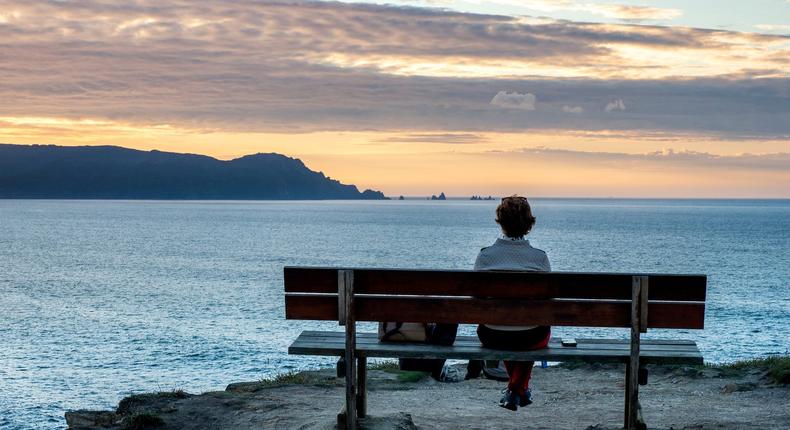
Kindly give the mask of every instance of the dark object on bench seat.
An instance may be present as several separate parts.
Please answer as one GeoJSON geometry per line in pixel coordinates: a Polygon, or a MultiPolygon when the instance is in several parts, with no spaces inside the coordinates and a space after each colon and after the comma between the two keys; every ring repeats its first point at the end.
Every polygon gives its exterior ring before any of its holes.
{"type": "Polygon", "coordinates": [[[346,411],[339,416],[339,424],[349,429],[356,428],[356,418],[366,416],[366,398],[365,379],[367,357],[536,360],[597,362],[610,361],[626,363],[626,379],[624,425],[628,429],[645,428],[638,401],[638,385],[648,382],[644,365],[650,363],[702,364],[702,357],[694,341],[670,340],[641,341],[640,335],[650,328],[703,329],[707,277],[696,275],[451,271],[427,270],[307,268],[286,267],[284,271],[286,319],[333,320],[345,326],[345,332],[304,331],[288,350],[292,354],[340,356],[345,359],[346,395],[346,411]],[[515,325],[538,325],[631,328],[631,340],[577,339],[577,347],[562,347],[560,339],[553,340],[546,349],[519,352],[485,349],[474,337],[459,337],[453,346],[394,343],[380,343],[374,334],[356,333],[356,321],[399,321],[515,325]]]}

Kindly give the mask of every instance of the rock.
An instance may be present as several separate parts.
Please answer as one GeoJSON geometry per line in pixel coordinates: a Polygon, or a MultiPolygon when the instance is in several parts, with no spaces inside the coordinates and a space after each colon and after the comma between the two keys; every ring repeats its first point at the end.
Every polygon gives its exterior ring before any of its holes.
{"type": "Polygon", "coordinates": [[[114,412],[104,411],[99,411],[79,410],[77,411],[70,411],[65,413],[65,419],[69,429],[76,430],[84,430],[106,428],[113,427],[117,425],[119,421],[119,417],[114,412]]]}
{"type": "Polygon", "coordinates": [[[722,393],[727,394],[733,393],[733,392],[737,391],[737,384],[733,383],[730,383],[725,385],[722,389],[722,393]]]}
{"type": "Polygon", "coordinates": [[[256,392],[260,390],[266,386],[259,382],[238,382],[236,383],[230,383],[225,389],[224,391],[244,393],[242,392],[252,393],[256,392]]]}
{"type": "Polygon", "coordinates": [[[726,394],[730,394],[734,392],[739,392],[752,391],[756,389],[758,385],[754,383],[730,383],[725,385],[722,389],[722,393],[726,394]]]}

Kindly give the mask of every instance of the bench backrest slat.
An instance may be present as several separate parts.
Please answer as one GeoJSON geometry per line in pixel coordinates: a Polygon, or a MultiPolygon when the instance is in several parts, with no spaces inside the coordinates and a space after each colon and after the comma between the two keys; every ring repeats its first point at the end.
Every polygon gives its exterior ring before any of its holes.
{"type": "MultiPolygon", "coordinates": [[[[598,327],[631,327],[629,301],[536,300],[489,299],[459,298],[445,298],[366,296],[355,296],[356,321],[396,321],[514,325],[542,325],[598,327]]],[[[704,304],[696,302],[660,302],[648,304],[648,328],[679,328],[700,329],[704,327],[704,304]]],[[[286,319],[299,319],[337,321],[338,317],[337,295],[311,294],[294,294],[286,295],[286,319]]]]}
{"type": "MultiPolygon", "coordinates": [[[[511,272],[381,269],[353,269],[354,273],[354,291],[359,294],[384,294],[458,296],[470,296],[500,298],[559,298],[618,299],[631,300],[632,274],[548,272],[511,272]]],[[[702,275],[679,275],[649,274],[649,300],[690,301],[706,301],[706,277],[702,275]]],[[[286,293],[337,293],[337,268],[318,268],[286,267],[284,271],[286,293]]]]}
{"type": "MultiPolygon", "coordinates": [[[[632,276],[641,276],[630,274],[447,271],[387,269],[352,269],[354,273],[354,305],[356,321],[394,321],[536,325],[603,327],[631,327],[631,298],[632,276]]],[[[706,278],[702,275],[647,275],[649,280],[648,297],[647,327],[702,329],[704,324],[706,278]]],[[[285,294],[286,319],[338,320],[338,268],[310,268],[286,267],[285,272],[285,294]]]]}

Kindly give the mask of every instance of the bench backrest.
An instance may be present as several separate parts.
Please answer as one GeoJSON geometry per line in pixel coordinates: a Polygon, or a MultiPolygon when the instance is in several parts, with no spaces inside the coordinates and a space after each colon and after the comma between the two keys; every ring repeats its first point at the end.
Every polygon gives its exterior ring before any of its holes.
{"type": "Polygon", "coordinates": [[[694,275],[543,272],[504,272],[453,270],[352,269],[304,267],[286,267],[284,271],[286,319],[307,320],[339,320],[339,283],[339,271],[353,271],[353,308],[356,321],[392,321],[572,326],[597,327],[632,327],[632,301],[635,282],[641,282],[641,291],[647,293],[642,301],[643,312],[647,317],[642,328],[703,329],[706,292],[706,275],[694,275]]]}

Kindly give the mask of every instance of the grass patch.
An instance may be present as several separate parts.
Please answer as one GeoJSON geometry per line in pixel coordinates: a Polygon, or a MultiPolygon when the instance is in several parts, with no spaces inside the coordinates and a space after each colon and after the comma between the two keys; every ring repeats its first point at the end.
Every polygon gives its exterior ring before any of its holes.
{"type": "Polygon", "coordinates": [[[279,374],[270,378],[263,379],[256,383],[255,389],[280,387],[286,385],[308,385],[325,387],[329,387],[337,385],[337,381],[333,374],[329,374],[319,371],[291,371],[279,374]]]}
{"type": "Polygon", "coordinates": [[[429,372],[409,371],[396,370],[392,371],[388,370],[386,371],[390,373],[395,373],[399,382],[404,383],[413,383],[421,381],[429,376],[429,372]]]}
{"type": "Polygon", "coordinates": [[[371,370],[390,371],[395,370],[399,370],[399,362],[392,360],[388,360],[368,365],[368,369],[371,370]]]}
{"type": "Polygon", "coordinates": [[[771,356],[769,357],[738,361],[727,364],[712,366],[721,370],[726,374],[738,375],[748,371],[755,370],[764,371],[771,381],[778,384],[785,385],[790,384],[790,356],[771,356]]]}
{"type": "Polygon", "coordinates": [[[122,415],[130,414],[132,413],[141,406],[157,402],[158,401],[170,399],[182,399],[188,397],[188,394],[181,390],[173,390],[173,391],[153,393],[148,393],[132,395],[125,398],[120,401],[116,411],[117,414],[122,415]]]}
{"type": "Polygon", "coordinates": [[[285,373],[279,374],[271,378],[263,379],[259,382],[260,386],[265,388],[276,387],[286,385],[310,385],[315,382],[315,378],[312,378],[304,372],[290,371],[285,373]]]}

